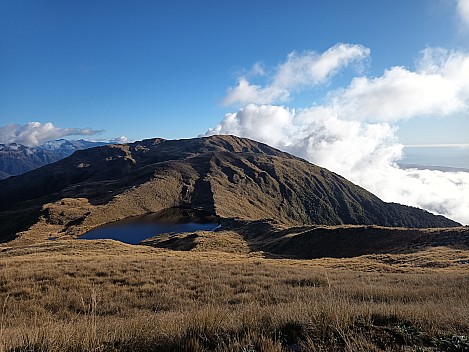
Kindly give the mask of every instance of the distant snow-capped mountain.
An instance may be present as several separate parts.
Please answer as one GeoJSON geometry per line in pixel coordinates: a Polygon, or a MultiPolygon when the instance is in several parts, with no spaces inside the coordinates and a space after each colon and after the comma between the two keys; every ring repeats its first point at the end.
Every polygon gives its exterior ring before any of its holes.
{"type": "Polygon", "coordinates": [[[82,140],[71,140],[59,139],[61,140],[49,141],[39,146],[34,147],[30,147],[15,143],[7,144],[0,144],[0,179],[4,179],[9,177],[18,175],[42,166],[62,159],[74,153],[75,151],[109,144],[102,142],[93,142],[82,140]]]}

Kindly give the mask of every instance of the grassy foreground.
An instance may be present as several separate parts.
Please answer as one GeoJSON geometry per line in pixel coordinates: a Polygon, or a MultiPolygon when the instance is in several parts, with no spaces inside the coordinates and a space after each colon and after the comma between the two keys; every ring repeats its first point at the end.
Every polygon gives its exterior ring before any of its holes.
{"type": "Polygon", "coordinates": [[[415,254],[374,255],[345,259],[290,260],[282,259],[265,259],[258,253],[230,253],[213,250],[179,251],[127,245],[112,241],[84,241],[71,240],[47,242],[25,246],[0,248],[0,351],[469,351],[469,281],[468,250],[439,247],[415,254]]]}

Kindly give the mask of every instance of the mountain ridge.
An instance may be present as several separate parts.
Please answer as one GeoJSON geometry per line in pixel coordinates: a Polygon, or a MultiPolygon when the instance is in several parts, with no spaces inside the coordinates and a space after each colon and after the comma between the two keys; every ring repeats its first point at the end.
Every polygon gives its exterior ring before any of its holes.
{"type": "Polygon", "coordinates": [[[70,155],[77,150],[85,149],[108,144],[103,142],[92,142],[84,140],[71,140],[59,139],[61,140],[50,141],[38,146],[31,147],[16,143],[0,144],[0,180],[13,176],[19,175],[45,165],[58,161],[70,155]]]}
{"type": "Polygon", "coordinates": [[[369,192],[334,173],[294,156],[253,140],[231,136],[214,136],[178,140],[150,139],[127,144],[108,145],[79,151],[64,159],[16,177],[0,181],[0,229],[0,239],[13,239],[18,232],[25,236],[46,231],[51,234],[77,236],[96,226],[130,216],[140,215],[174,207],[185,207],[205,210],[223,218],[238,218],[250,220],[273,219],[281,223],[292,225],[311,224],[332,225],[349,224],[412,227],[445,227],[460,226],[457,222],[432,214],[420,209],[384,202],[369,192]],[[20,223],[5,225],[4,219],[16,219],[20,223]]]}

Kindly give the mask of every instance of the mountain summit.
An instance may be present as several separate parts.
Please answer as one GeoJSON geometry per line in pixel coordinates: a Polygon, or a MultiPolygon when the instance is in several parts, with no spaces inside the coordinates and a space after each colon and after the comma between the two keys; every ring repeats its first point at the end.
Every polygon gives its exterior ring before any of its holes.
{"type": "Polygon", "coordinates": [[[398,204],[384,202],[369,192],[332,172],[269,146],[252,140],[230,136],[214,136],[203,138],[176,140],[153,139],[127,144],[109,145],[78,151],[69,157],[19,176],[0,181],[0,238],[4,241],[15,237],[22,230],[21,237],[41,233],[79,235],[96,226],[131,216],[140,215],[175,207],[198,209],[223,218],[237,218],[249,220],[272,219],[288,225],[311,224],[335,225],[344,224],[358,224],[406,227],[451,227],[459,224],[442,216],[437,216],[423,210],[398,204]]]}

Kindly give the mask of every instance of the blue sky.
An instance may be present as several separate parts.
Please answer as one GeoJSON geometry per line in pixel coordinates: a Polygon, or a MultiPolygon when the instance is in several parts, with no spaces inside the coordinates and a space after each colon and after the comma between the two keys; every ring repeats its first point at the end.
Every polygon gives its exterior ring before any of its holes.
{"type": "Polygon", "coordinates": [[[61,137],[129,141],[155,137],[186,138],[214,134],[233,134],[262,141],[338,173],[386,200],[414,206],[469,224],[469,174],[467,170],[469,149],[469,0],[378,0],[206,1],[0,0],[0,143],[18,142],[32,146],[61,137]],[[404,168],[406,153],[413,153],[406,161],[425,166],[417,169],[404,168]],[[404,148],[403,145],[425,145],[422,150],[404,148]],[[449,171],[440,166],[459,168],[449,171]],[[434,146],[447,148],[437,152],[434,146]]]}
{"type": "MultiPolygon", "coordinates": [[[[428,47],[443,47],[449,49],[468,49],[469,37],[462,27],[456,9],[456,1],[445,0],[361,1],[196,1],[48,1],[0,0],[0,125],[25,124],[30,121],[49,122],[60,128],[87,128],[104,131],[98,138],[108,139],[124,135],[133,140],[152,137],[176,138],[197,136],[218,123],[226,113],[234,111],[233,107],[222,104],[228,88],[233,86],[240,75],[257,63],[271,70],[284,61],[289,53],[311,51],[321,53],[338,43],[358,44],[370,49],[371,53],[360,74],[370,77],[382,75],[385,69],[395,66],[413,68],[420,51],[428,47]]],[[[467,143],[468,116],[467,116],[399,121],[401,128],[399,135],[403,143],[467,143]],[[445,135],[441,135],[441,125],[445,126],[445,135]],[[416,135],[416,129],[424,131],[416,135]]],[[[303,90],[283,104],[298,108],[308,107],[322,100],[328,91],[348,85],[356,72],[346,68],[322,86],[303,90]]]]}

